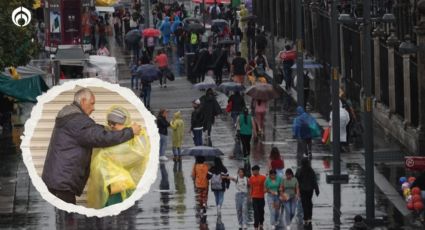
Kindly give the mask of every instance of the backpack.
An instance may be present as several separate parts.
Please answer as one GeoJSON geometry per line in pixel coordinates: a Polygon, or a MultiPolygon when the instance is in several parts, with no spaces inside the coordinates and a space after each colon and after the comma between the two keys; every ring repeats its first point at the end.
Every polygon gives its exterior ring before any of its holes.
{"type": "Polygon", "coordinates": [[[190,40],[190,44],[194,45],[198,43],[198,37],[196,33],[191,33],[190,40]]]}
{"type": "Polygon", "coordinates": [[[211,189],[214,190],[222,190],[223,188],[222,182],[221,173],[217,174],[213,174],[211,178],[211,189]]]}

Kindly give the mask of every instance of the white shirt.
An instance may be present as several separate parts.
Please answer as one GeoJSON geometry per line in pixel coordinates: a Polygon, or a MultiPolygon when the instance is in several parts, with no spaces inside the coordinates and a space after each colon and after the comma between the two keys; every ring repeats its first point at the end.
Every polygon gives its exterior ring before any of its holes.
{"type": "Polygon", "coordinates": [[[248,191],[248,181],[247,177],[240,178],[238,174],[237,176],[236,179],[237,177],[235,184],[236,182],[236,188],[237,192],[242,192],[247,193],[248,191]]]}

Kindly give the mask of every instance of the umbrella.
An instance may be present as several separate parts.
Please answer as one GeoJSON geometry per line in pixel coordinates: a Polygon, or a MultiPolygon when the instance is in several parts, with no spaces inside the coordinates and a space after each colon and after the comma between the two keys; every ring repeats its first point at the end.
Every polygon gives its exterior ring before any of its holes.
{"type": "MultiPolygon", "coordinates": [[[[314,60],[310,59],[305,59],[303,62],[303,68],[306,69],[318,69],[323,68],[323,65],[320,64],[315,62],[314,60]]],[[[290,68],[295,69],[297,68],[297,65],[295,64],[290,68]]]]}
{"type": "Polygon", "coordinates": [[[210,77],[206,77],[204,81],[196,84],[192,86],[194,87],[193,88],[201,90],[202,89],[216,88],[216,84],[214,80],[210,77]]]}
{"type": "Polygon", "coordinates": [[[246,21],[253,20],[257,19],[257,16],[255,15],[247,15],[249,16],[245,16],[241,18],[241,21],[246,21]]]}
{"type": "Polygon", "coordinates": [[[279,97],[279,93],[275,90],[271,84],[264,83],[260,83],[253,86],[252,86],[246,90],[246,94],[250,96],[254,99],[265,100],[270,100],[279,97]]]}
{"type": "Polygon", "coordinates": [[[217,43],[219,44],[222,45],[232,45],[236,43],[232,40],[228,39],[223,39],[225,40],[221,40],[217,43]]]}
{"type": "Polygon", "coordinates": [[[139,66],[136,71],[136,72],[140,77],[143,81],[147,81],[150,82],[156,80],[158,80],[161,73],[161,72],[155,65],[149,64],[146,64],[139,66]]]}
{"type": "Polygon", "coordinates": [[[198,19],[194,17],[189,17],[184,19],[183,19],[182,23],[186,25],[194,23],[201,24],[201,20],[198,19]]]}
{"type": "Polygon", "coordinates": [[[204,146],[196,146],[184,150],[182,153],[182,155],[196,156],[213,157],[217,156],[224,155],[222,151],[219,149],[214,147],[204,146]]]}
{"type": "Polygon", "coordinates": [[[138,29],[134,29],[130,31],[125,35],[125,39],[128,43],[133,44],[137,43],[139,42],[141,38],[141,34],[139,30],[138,29]]]}
{"type": "Polygon", "coordinates": [[[143,31],[143,36],[146,37],[158,37],[162,34],[161,33],[158,29],[151,28],[148,28],[144,30],[143,31]]]}
{"type": "MultiPolygon", "coordinates": [[[[230,4],[231,2],[231,0],[204,0],[204,3],[207,4],[213,4],[215,3],[220,4],[230,4]]],[[[192,0],[192,2],[197,3],[203,3],[203,0],[192,0]]]]}
{"type": "Polygon", "coordinates": [[[239,83],[233,82],[224,82],[218,86],[218,89],[223,92],[234,91],[244,91],[245,89],[245,87],[239,83]]]}
{"type": "Polygon", "coordinates": [[[223,19],[214,19],[216,20],[212,20],[211,25],[213,26],[217,26],[222,27],[230,25],[227,23],[229,22],[223,19]]]}
{"type": "Polygon", "coordinates": [[[198,33],[204,33],[205,29],[203,26],[203,25],[196,23],[193,23],[189,24],[184,28],[188,31],[198,33]]]}

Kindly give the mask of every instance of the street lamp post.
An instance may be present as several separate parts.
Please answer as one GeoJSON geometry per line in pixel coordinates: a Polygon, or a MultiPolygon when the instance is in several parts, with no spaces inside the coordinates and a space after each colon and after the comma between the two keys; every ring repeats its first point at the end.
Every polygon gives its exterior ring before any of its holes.
{"type": "MultiPolygon", "coordinates": [[[[337,3],[339,3],[335,0],[332,2],[331,23],[331,66],[331,78],[332,122],[332,143],[333,165],[333,172],[334,176],[338,176],[341,174],[340,155],[340,128],[339,97],[339,75],[338,70],[339,66],[338,59],[338,46],[336,45],[338,42],[338,35],[337,28],[338,30],[337,19],[338,15],[337,8],[337,3]]],[[[341,183],[334,183],[333,188],[334,204],[333,211],[334,229],[339,230],[341,224],[340,220],[341,212],[341,183]]]]}
{"type": "Polygon", "coordinates": [[[301,0],[297,0],[296,3],[296,37],[297,35],[296,43],[297,59],[296,57],[297,75],[297,101],[299,106],[304,107],[304,82],[303,61],[303,53],[302,26],[302,9],[301,0]]]}
{"type": "Polygon", "coordinates": [[[363,77],[365,97],[364,106],[365,104],[364,113],[364,137],[365,159],[365,169],[366,173],[365,177],[366,183],[366,219],[371,222],[375,219],[374,189],[374,159],[373,142],[374,144],[373,135],[373,120],[372,113],[373,109],[372,102],[372,85],[371,62],[371,29],[370,0],[363,0],[363,16],[364,20],[363,25],[363,58],[362,56],[363,64],[363,77]]]}

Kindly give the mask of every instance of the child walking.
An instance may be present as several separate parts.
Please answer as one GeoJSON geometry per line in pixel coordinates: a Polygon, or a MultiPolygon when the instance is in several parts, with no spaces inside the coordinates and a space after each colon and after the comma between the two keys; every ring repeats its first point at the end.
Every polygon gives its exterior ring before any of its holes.
{"type": "Polygon", "coordinates": [[[234,182],[235,182],[236,190],[235,199],[236,205],[237,215],[239,226],[239,230],[243,229],[243,230],[247,229],[247,210],[248,188],[248,179],[245,175],[245,171],[243,167],[238,169],[238,174],[235,178],[231,177],[228,178],[234,182]]]}
{"type": "Polygon", "coordinates": [[[170,125],[172,129],[172,149],[174,157],[173,160],[176,161],[182,160],[180,158],[181,152],[181,148],[184,137],[184,121],[182,120],[181,113],[180,111],[179,111],[175,113],[171,122],[170,125]]]}

